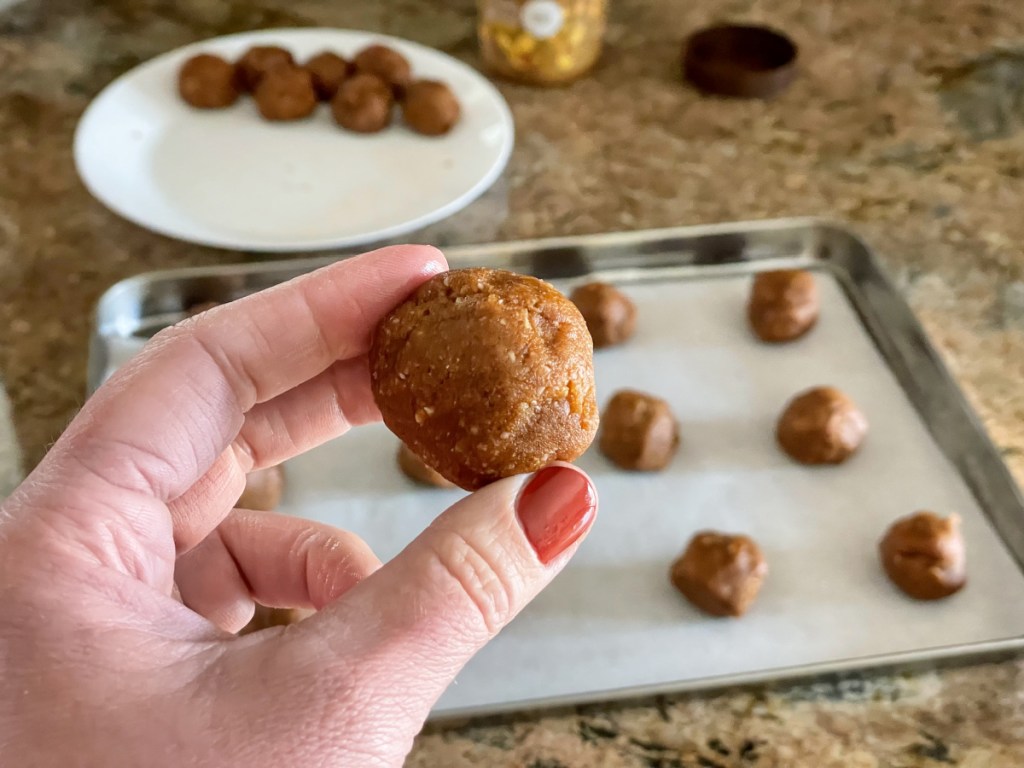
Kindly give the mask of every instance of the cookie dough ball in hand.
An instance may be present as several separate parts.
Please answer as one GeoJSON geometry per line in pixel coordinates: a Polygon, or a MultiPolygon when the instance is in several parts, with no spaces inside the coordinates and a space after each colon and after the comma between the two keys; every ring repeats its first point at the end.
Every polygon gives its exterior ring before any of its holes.
{"type": "Polygon", "coordinates": [[[401,97],[405,89],[410,83],[412,79],[412,71],[408,60],[401,54],[387,46],[376,44],[364,49],[357,54],[353,62],[355,68],[357,72],[374,75],[386,82],[393,91],[396,97],[401,97]]]}
{"type": "Polygon", "coordinates": [[[278,46],[255,46],[247,51],[235,64],[235,77],[237,85],[241,90],[253,93],[262,79],[268,72],[282,68],[291,68],[295,64],[293,56],[288,50],[278,46]]]}
{"type": "Polygon", "coordinates": [[[393,105],[393,95],[386,83],[376,76],[367,74],[358,74],[343,82],[331,103],[332,114],[338,125],[352,131],[362,133],[373,133],[379,131],[390,125],[393,105]]]}
{"type": "Polygon", "coordinates": [[[431,278],[383,319],[376,330],[369,355],[372,392],[386,424],[407,445],[446,478],[466,490],[474,490],[505,476],[533,472],[557,460],[572,461],[583,453],[592,440],[598,424],[594,382],[592,344],[584,322],[575,306],[552,286],[536,278],[499,270],[474,268],[451,271],[431,278]]]}
{"type": "Polygon", "coordinates": [[[246,477],[245,489],[235,506],[244,509],[267,511],[274,511],[280,503],[283,493],[285,482],[283,469],[279,464],[250,472],[246,477]]]}
{"type": "Polygon", "coordinates": [[[808,465],[837,464],[842,463],[858,450],[868,431],[868,422],[853,400],[834,387],[818,387],[803,392],[790,401],[778,420],[776,434],[779,445],[794,460],[808,465]]]}
{"type": "Polygon", "coordinates": [[[397,460],[400,469],[408,478],[421,485],[439,488],[452,488],[456,486],[430,467],[406,445],[402,443],[398,451],[397,460]]]}
{"type": "Polygon", "coordinates": [[[260,80],[254,95],[259,111],[264,118],[271,121],[290,121],[308,117],[316,109],[317,99],[310,73],[304,69],[293,67],[272,70],[260,80]]]}
{"type": "Polygon", "coordinates": [[[620,344],[629,339],[635,331],[636,319],[636,307],[629,297],[612,285],[599,282],[594,282],[580,286],[573,291],[570,298],[576,305],[585,319],[596,349],[620,344]]]}
{"type": "Polygon", "coordinates": [[[437,136],[448,133],[460,118],[460,105],[450,88],[445,84],[437,81],[421,80],[411,84],[405,91],[402,103],[403,118],[406,124],[415,131],[424,135],[437,136]]]}
{"type": "Polygon", "coordinates": [[[781,270],[760,273],[755,277],[748,304],[748,319],[752,330],[759,339],[765,342],[785,342],[797,339],[807,333],[817,322],[820,309],[820,301],[814,276],[810,272],[802,270],[781,270]]]}
{"type": "Polygon", "coordinates": [[[966,584],[965,549],[958,516],[952,515],[944,519],[930,512],[922,511],[896,521],[888,530],[879,545],[879,553],[884,570],[892,582],[907,595],[918,600],[935,600],[947,597],[959,591],[966,584]]]}
{"type": "Polygon", "coordinates": [[[307,61],[304,67],[312,76],[314,88],[318,97],[322,101],[329,101],[334,97],[342,83],[349,75],[352,66],[347,60],[335,53],[328,51],[324,51],[314,56],[307,61]]]}
{"type": "Polygon", "coordinates": [[[655,396],[632,390],[623,390],[616,393],[606,407],[602,417],[602,427],[599,442],[600,451],[621,469],[651,471],[665,468],[672,460],[680,441],[678,424],[667,402],[655,396]]]}
{"type": "Polygon", "coordinates": [[[189,59],[184,63],[179,72],[178,85],[181,98],[191,106],[204,109],[224,108],[233,104],[238,99],[239,91],[235,81],[233,65],[218,56],[207,54],[200,54],[189,59]]]}
{"type": "Polygon", "coordinates": [[[756,599],[767,573],[767,565],[759,546],[750,537],[706,531],[695,535],[680,558],[671,566],[670,581],[694,606],[713,616],[742,616],[756,599]]]}

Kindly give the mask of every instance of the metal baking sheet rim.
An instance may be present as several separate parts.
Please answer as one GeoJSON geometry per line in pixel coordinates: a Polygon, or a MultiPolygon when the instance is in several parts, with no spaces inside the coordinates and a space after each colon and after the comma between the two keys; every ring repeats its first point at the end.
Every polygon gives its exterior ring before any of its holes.
{"type": "MultiPolygon", "coordinates": [[[[609,269],[649,272],[662,268],[699,274],[733,274],[757,271],[768,261],[818,265],[835,273],[868,333],[947,457],[956,467],[1020,569],[1024,572],[1024,498],[981,424],[901,295],[885,274],[876,256],[859,236],[839,224],[820,218],[794,218],[460,246],[444,249],[451,266],[478,264],[538,267],[547,258],[573,256],[574,272],[555,266],[551,277],[580,276],[609,269]],[[674,263],[613,265],[616,258],[637,261],[637,255],[674,255],[674,263]],[[802,244],[800,248],[780,248],[781,244],[802,244]]],[[[611,690],[587,697],[586,702],[614,701],[796,681],[867,671],[906,671],[1022,655],[1024,638],[1015,637],[981,642],[684,681],[669,681],[655,685],[611,690]]],[[[352,255],[332,256],[156,271],[129,278],[112,286],[99,300],[89,362],[89,392],[103,382],[109,338],[130,338],[141,326],[114,316],[111,306],[157,282],[261,276],[263,286],[283,281],[352,255]]],[[[516,712],[580,705],[577,695],[516,702],[516,712]]],[[[487,706],[446,712],[438,723],[508,712],[487,706]]]]}
{"type": "Polygon", "coordinates": [[[998,661],[1021,656],[1024,651],[1024,637],[936,648],[925,652],[916,651],[794,666],[767,671],[718,676],[609,690],[596,695],[587,696],[585,701],[574,695],[518,701],[515,708],[471,707],[458,710],[449,710],[438,716],[429,718],[429,722],[443,724],[474,718],[512,716],[521,713],[612,702],[626,703],[660,696],[719,692],[764,686],[774,686],[875,673],[919,672],[974,663],[998,661]]]}

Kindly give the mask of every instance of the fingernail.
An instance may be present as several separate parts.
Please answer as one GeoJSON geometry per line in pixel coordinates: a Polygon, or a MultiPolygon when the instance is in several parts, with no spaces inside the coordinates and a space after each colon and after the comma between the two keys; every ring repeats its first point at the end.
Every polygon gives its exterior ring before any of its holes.
{"type": "Polygon", "coordinates": [[[597,494],[589,478],[581,471],[570,465],[554,465],[537,471],[520,492],[516,505],[517,516],[527,537],[543,564],[548,564],[575,542],[587,531],[596,516],[597,504],[597,494]]]}

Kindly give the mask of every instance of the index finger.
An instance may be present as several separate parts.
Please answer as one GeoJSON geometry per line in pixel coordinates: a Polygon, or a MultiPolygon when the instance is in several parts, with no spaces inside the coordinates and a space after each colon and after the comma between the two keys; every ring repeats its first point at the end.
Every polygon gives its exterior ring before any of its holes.
{"type": "Polygon", "coordinates": [[[402,246],[386,248],[342,261],[257,294],[233,302],[159,333],[139,355],[96,392],[51,451],[54,460],[73,452],[73,463],[123,489],[142,492],[166,502],[180,496],[205,472],[238,434],[247,410],[311,379],[337,361],[366,353],[372,331],[381,318],[425,280],[448,267],[442,254],[430,246],[402,246]]]}

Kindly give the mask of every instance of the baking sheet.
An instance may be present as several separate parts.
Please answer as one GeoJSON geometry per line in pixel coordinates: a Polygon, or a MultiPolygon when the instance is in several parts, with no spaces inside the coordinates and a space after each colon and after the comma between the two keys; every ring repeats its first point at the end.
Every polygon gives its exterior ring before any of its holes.
{"type": "MultiPolygon", "coordinates": [[[[639,306],[638,335],[626,346],[597,352],[595,359],[601,405],[622,386],[646,390],[668,399],[682,424],[682,445],[671,467],[659,474],[633,474],[616,470],[593,447],[579,462],[596,481],[602,500],[597,524],[571,564],[499,637],[473,659],[438,704],[434,716],[501,711],[540,703],[606,698],[615,690],[651,687],[667,689],[694,681],[1018,637],[1024,632],[1024,578],[957,472],[943,454],[871,342],[836,280],[819,272],[823,309],[820,325],[806,338],[790,345],[768,346],[754,342],[746,328],[744,309],[750,278],[726,277],[623,285],[639,306]],[[906,599],[887,582],[877,562],[876,542],[893,519],[922,508],[961,514],[968,551],[969,585],[945,602],[922,604],[906,599]],[[740,620],[711,619],[691,608],[667,583],[667,568],[694,532],[706,528],[750,534],[763,548],[771,570],[757,604],[740,620]],[[772,428],[784,404],[795,392],[821,383],[838,386],[860,403],[872,426],[862,451],[842,467],[808,468],[793,464],[775,448],[772,428]]],[[[397,439],[380,425],[359,430],[288,463],[289,482],[283,506],[291,513],[333,524],[363,536],[384,560],[390,559],[462,492],[419,489],[404,478],[393,463],[397,439]]]]}

